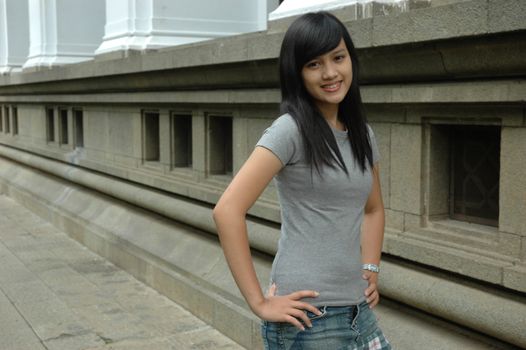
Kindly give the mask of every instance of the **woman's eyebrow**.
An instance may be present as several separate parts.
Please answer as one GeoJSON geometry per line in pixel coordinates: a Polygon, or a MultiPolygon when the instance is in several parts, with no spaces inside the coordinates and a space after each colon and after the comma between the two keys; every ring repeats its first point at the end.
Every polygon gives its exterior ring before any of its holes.
{"type": "Polygon", "coordinates": [[[345,49],[343,48],[341,49],[340,49],[337,51],[333,52],[333,54],[335,54],[345,52],[345,49]]]}

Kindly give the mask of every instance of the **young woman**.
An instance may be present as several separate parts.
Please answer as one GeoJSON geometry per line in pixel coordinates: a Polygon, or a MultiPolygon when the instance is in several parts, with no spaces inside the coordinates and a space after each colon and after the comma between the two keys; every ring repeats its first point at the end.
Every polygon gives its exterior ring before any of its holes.
{"type": "Polygon", "coordinates": [[[372,309],[380,301],[377,283],[384,228],[384,211],[379,182],[378,151],[373,132],[367,124],[363,110],[358,83],[358,61],[352,41],[344,25],[334,16],[326,12],[305,14],[293,22],[284,37],[279,60],[283,112],[262,135],[253,152],[229,185],[214,209],[214,218],[225,255],[236,282],[252,311],[263,320],[262,334],[266,349],[391,349],[379,327],[372,309]],[[272,268],[270,286],[266,295],[262,293],[251,259],[245,219],[246,213],[274,176],[280,201],[282,221],[280,240],[272,268]]]}

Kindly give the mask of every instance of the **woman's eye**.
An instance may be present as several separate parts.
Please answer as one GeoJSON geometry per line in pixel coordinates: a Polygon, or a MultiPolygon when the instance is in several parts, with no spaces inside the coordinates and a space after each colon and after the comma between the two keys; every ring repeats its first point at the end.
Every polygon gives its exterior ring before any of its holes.
{"type": "Polygon", "coordinates": [[[319,64],[318,62],[311,62],[307,64],[307,67],[310,68],[316,68],[320,65],[319,64]]]}
{"type": "Polygon", "coordinates": [[[345,55],[339,55],[335,57],[335,60],[338,61],[342,61],[345,57],[345,55]]]}

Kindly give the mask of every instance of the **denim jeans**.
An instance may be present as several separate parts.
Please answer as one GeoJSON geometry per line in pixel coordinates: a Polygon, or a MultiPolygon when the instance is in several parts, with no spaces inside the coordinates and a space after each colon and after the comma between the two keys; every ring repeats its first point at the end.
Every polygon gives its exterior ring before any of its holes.
{"type": "Polygon", "coordinates": [[[365,301],[358,305],[339,307],[319,307],[323,314],[318,316],[306,310],[307,315],[311,320],[313,328],[306,327],[304,332],[289,323],[263,321],[261,331],[266,350],[362,350],[390,350],[391,346],[378,326],[376,316],[365,301]]]}

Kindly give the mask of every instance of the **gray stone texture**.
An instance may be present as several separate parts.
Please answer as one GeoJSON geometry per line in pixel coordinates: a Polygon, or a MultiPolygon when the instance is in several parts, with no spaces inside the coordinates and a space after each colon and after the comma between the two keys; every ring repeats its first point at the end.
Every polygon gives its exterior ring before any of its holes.
{"type": "Polygon", "coordinates": [[[16,267],[32,262],[31,278],[16,280],[5,278],[0,279],[0,335],[3,349],[15,350],[40,349],[142,349],[197,348],[210,349],[220,347],[226,349],[242,349],[239,345],[204,323],[177,304],[148,287],[114,265],[94,254],[58,230],[51,230],[50,226],[16,202],[4,196],[0,196],[0,256],[2,264],[17,273],[16,267]],[[36,268],[40,264],[46,265],[51,257],[63,263],[62,267],[54,266],[48,269],[36,268]]]}
{"type": "Polygon", "coordinates": [[[450,184],[449,159],[449,143],[447,130],[442,127],[430,124],[426,126],[425,131],[426,133],[424,143],[427,146],[424,151],[427,161],[423,164],[427,186],[425,191],[429,201],[427,212],[430,218],[444,218],[449,216],[449,188],[450,184]]]}
{"type": "MultiPolygon", "coordinates": [[[[70,211],[68,202],[57,202],[61,210],[46,207],[58,214],[51,219],[57,224],[70,229],[73,236],[92,249],[105,256],[134,274],[138,278],[150,284],[163,293],[176,300],[232,337],[237,337],[238,328],[221,329],[225,323],[221,321],[225,312],[231,312],[231,322],[252,323],[252,329],[257,330],[258,321],[244,308],[238,291],[222,258],[222,253],[216,241],[196,234],[195,230],[174,230],[178,225],[159,218],[155,220],[130,207],[124,211],[113,201],[92,196],[87,192],[74,190],[68,198],[75,203],[80,203],[84,206],[101,209],[84,211],[79,208],[70,208],[78,214],[70,211]],[[179,271],[184,271],[185,277],[172,269],[160,268],[168,263],[179,271]],[[148,228],[148,236],[141,234],[148,228]],[[115,225],[118,221],[127,225],[115,225]],[[83,199],[77,196],[89,196],[83,199]],[[204,260],[195,260],[199,257],[204,260]],[[195,270],[196,266],[202,268],[195,270]]],[[[471,298],[471,291],[458,286],[462,292],[459,296],[467,310],[458,310],[457,323],[477,324],[482,330],[489,326],[473,320],[479,317],[471,308],[476,308],[477,298],[471,298]]],[[[254,255],[256,270],[262,281],[267,281],[270,270],[270,260],[259,255],[254,255]]],[[[68,262],[79,256],[88,266],[85,271],[102,271],[101,266],[89,266],[89,255],[81,250],[74,254],[61,252],[61,256],[68,262]]],[[[402,298],[396,286],[391,284],[388,279],[382,287],[385,295],[411,304],[411,299],[402,298]]],[[[512,321],[503,314],[503,318],[497,322],[503,326],[498,336],[509,341],[515,336],[514,327],[508,328],[505,322],[512,321]]],[[[139,293],[142,289],[125,285],[122,292],[111,293],[119,298],[133,298],[129,294],[139,293]]],[[[451,311],[430,299],[424,302],[444,318],[451,311]]],[[[50,177],[44,187],[49,192],[42,198],[61,192],[59,183],[54,183],[50,177]]],[[[28,198],[21,189],[11,181],[9,192],[25,203],[28,198]]],[[[249,337],[235,338],[239,341],[250,341],[247,348],[258,348],[260,340],[256,332],[249,337]]],[[[87,312],[104,303],[97,302],[96,296],[93,303],[88,300],[86,307],[80,302],[78,307],[87,312]]],[[[116,338],[129,336],[127,329],[116,328],[111,335],[116,338]]],[[[32,245],[23,237],[15,240],[14,247],[27,247],[32,245]]],[[[87,279],[94,285],[100,285],[105,280],[104,273],[96,272],[99,280],[87,279]]],[[[49,326],[38,330],[52,334],[62,331],[49,326]]],[[[391,275],[390,268],[393,264],[384,261],[382,265],[387,275],[391,275]]],[[[18,171],[16,183],[26,183],[23,172],[18,171]]],[[[66,273],[75,275],[73,271],[83,272],[76,263],[66,273]]],[[[395,322],[396,326],[392,331],[395,344],[400,324],[395,322]]],[[[46,279],[60,281],[60,277],[48,273],[46,279]]],[[[420,243],[419,250],[433,255],[433,246],[427,252],[420,243]]],[[[414,288],[430,285],[426,283],[415,283],[414,288]]],[[[105,287],[99,287],[104,296],[108,291],[105,287]]],[[[411,275],[411,269],[406,269],[403,273],[411,275]]],[[[494,306],[507,301],[495,301],[494,306]]],[[[445,283],[439,279],[431,283],[445,283]]],[[[36,181],[44,183],[44,177],[36,181]]],[[[120,277],[116,276],[115,282],[120,281],[120,277]]],[[[82,317],[79,322],[87,323],[82,317]]],[[[35,173],[25,172],[34,177],[35,173]]]]}
{"type": "Polygon", "coordinates": [[[500,32],[506,30],[526,29],[526,23],[523,16],[526,11],[526,2],[519,0],[511,0],[507,1],[488,1],[488,24],[490,32],[500,32]]]}
{"type": "Polygon", "coordinates": [[[422,129],[420,125],[403,125],[395,124],[391,126],[390,182],[390,208],[394,210],[399,210],[418,215],[422,213],[421,199],[421,154],[422,148],[421,141],[422,129]]]}
{"type": "Polygon", "coordinates": [[[526,148],[526,128],[521,128],[503,127],[501,135],[501,152],[500,175],[500,206],[499,227],[502,231],[516,234],[526,236],[526,178],[523,174],[523,169],[521,164],[526,164],[526,154],[524,151],[526,148]]]}
{"type": "Polygon", "coordinates": [[[391,125],[387,123],[370,123],[371,126],[374,132],[380,155],[380,162],[379,166],[380,170],[380,180],[383,202],[385,208],[391,208],[390,196],[391,190],[391,182],[390,184],[391,175],[391,125]]]}
{"type": "Polygon", "coordinates": [[[487,13],[487,3],[483,1],[472,1],[465,3],[458,2],[441,6],[437,6],[431,11],[425,9],[417,9],[405,13],[401,13],[395,16],[375,16],[373,19],[373,26],[372,30],[373,38],[373,45],[384,45],[405,42],[412,42],[425,40],[429,40],[433,38],[441,38],[453,36],[460,36],[484,33],[488,30],[486,21],[487,13]],[[391,30],[395,24],[398,30],[396,31],[391,30]],[[455,25],[461,21],[463,26],[455,25]]]}

